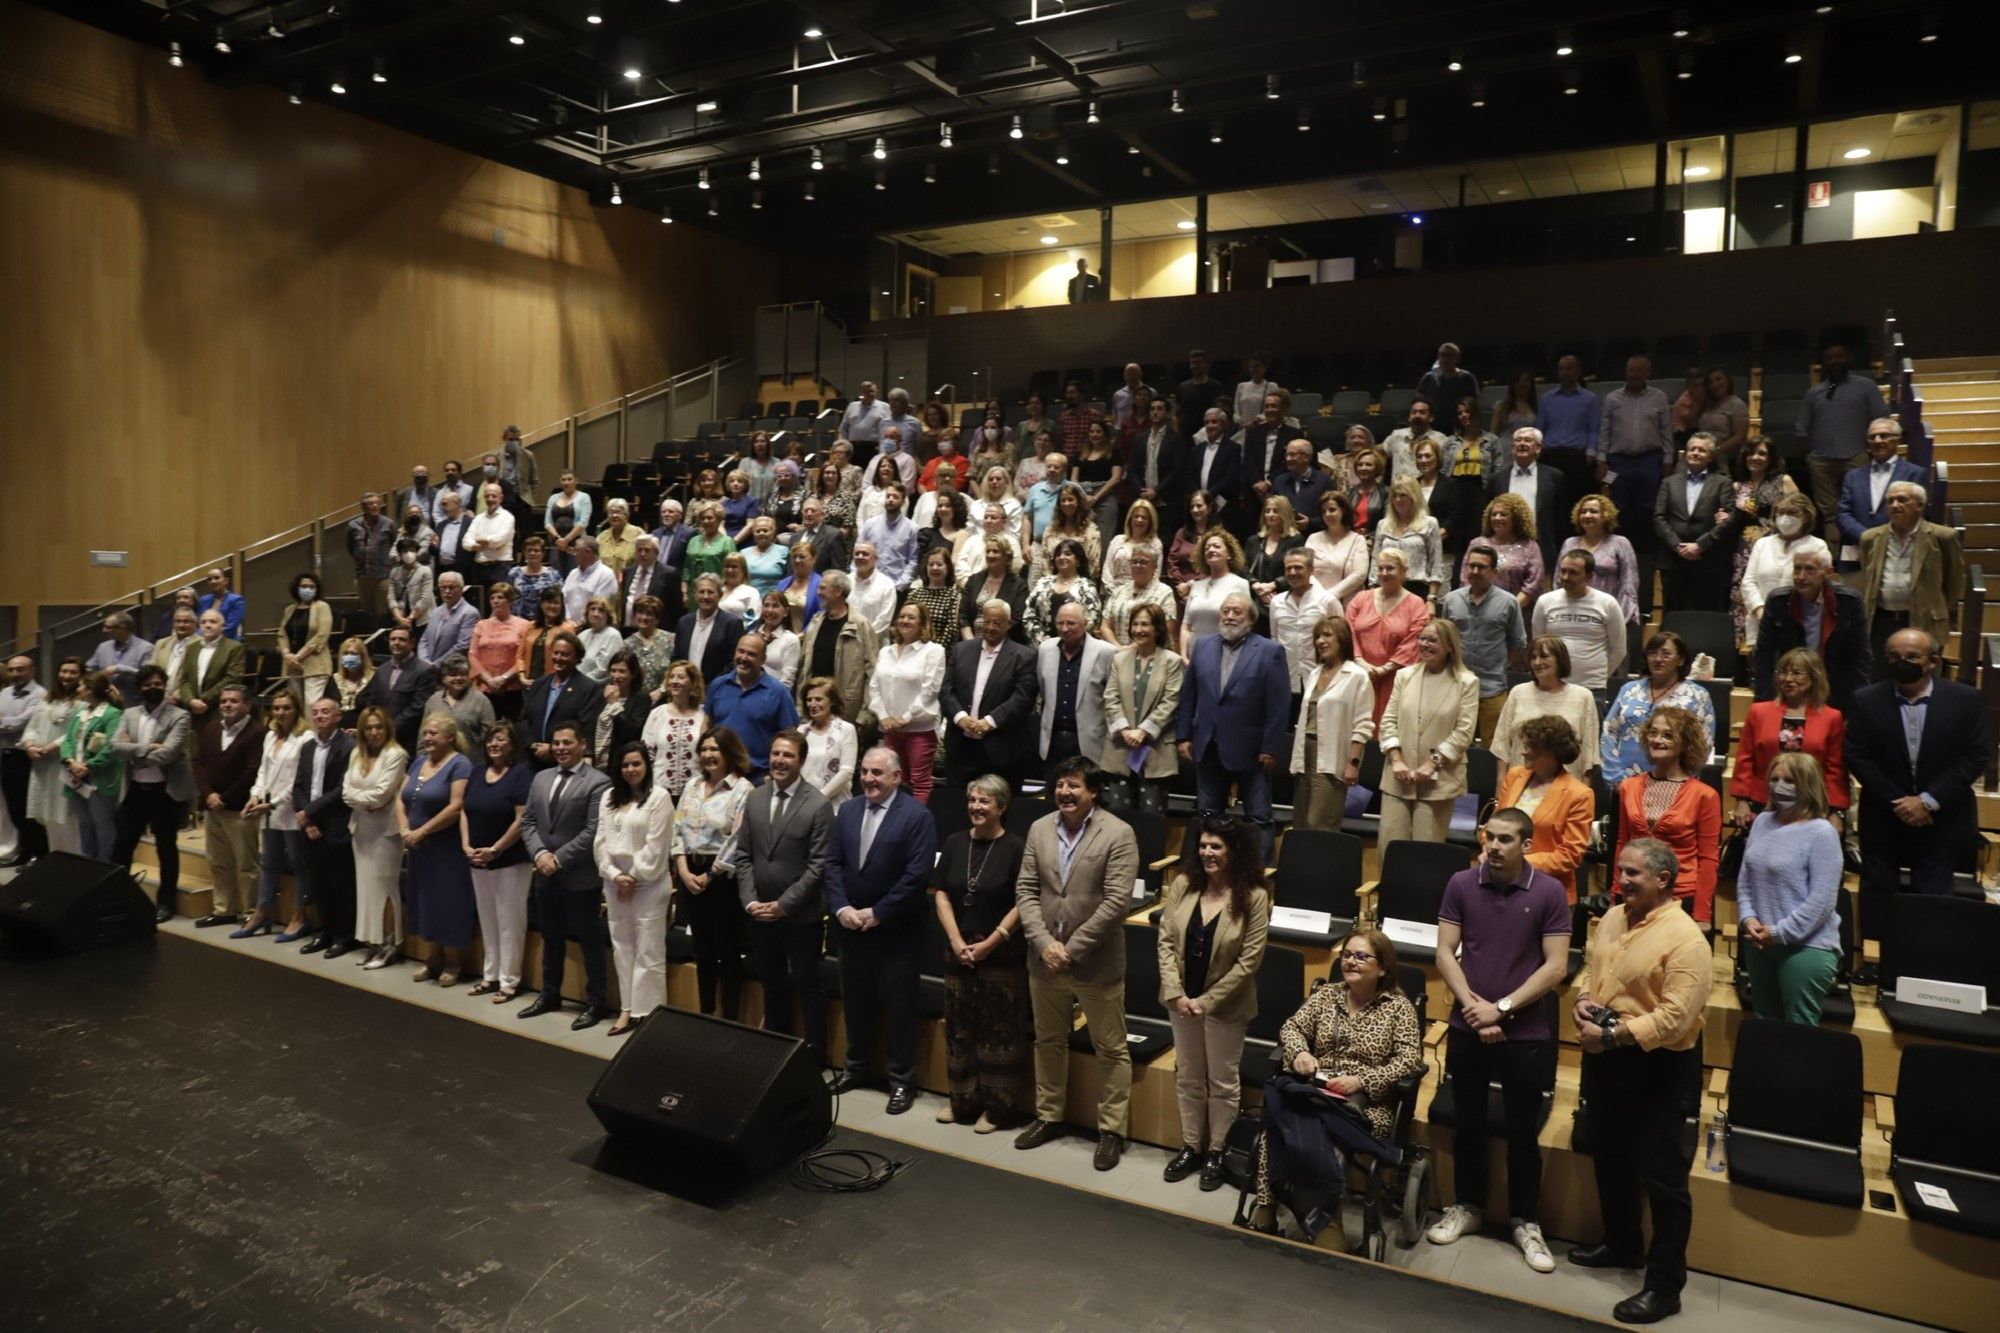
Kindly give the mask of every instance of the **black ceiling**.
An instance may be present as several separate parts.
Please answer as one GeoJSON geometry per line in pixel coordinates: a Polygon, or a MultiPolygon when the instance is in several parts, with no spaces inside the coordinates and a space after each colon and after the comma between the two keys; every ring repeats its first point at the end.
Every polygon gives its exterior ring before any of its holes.
{"type": "Polygon", "coordinates": [[[1754,128],[2000,95],[2000,78],[1974,29],[1982,4],[1594,4],[1562,10],[1519,0],[1172,0],[803,0],[277,0],[39,0],[44,7],[168,50],[175,41],[190,71],[226,87],[265,84],[589,190],[598,202],[649,208],[790,249],[924,226],[1390,169],[1754,128]]]}

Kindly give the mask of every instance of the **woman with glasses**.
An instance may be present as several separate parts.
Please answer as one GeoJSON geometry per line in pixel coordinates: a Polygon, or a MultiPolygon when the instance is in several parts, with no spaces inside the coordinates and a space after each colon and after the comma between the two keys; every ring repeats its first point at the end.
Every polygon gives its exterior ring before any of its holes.
{"type": "MultiPolygon", "coordinates": [[[[1600,755],[1605,785],[1614,786],[1649,766],[1643,731],[1648,720],[1660,709],[1670,707],[1690,712],[1700,723],[1711,745],[1717,729],[1713,700],[1703,683],[1689,680],[1693,654],[1679,634],[1664,629],[1651,636],[1644,645],[1645,676],[1622,686],[1604,717],[1600,740],[1600,755]]],[[[1708,749],[1691,762],[1696,773],[1709,763],[1708,749]]]]}

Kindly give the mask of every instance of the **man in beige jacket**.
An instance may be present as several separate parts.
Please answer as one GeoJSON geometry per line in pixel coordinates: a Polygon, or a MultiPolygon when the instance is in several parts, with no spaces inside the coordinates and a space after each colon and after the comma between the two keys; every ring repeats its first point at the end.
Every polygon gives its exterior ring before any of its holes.
{"type": "Polygon", "coordinates": [[[1015,1139],[1017,1149],[1034,1149],[1058,1135],[1063,1117],[1074,1008],[1082,1008],[1103,1079],[1094,1167],[1103,1172],[1118,1165],[1128,1127],[1131,1065],[1126,1039],[1124,925],[1140,860],[1132,827],[1096,805],[1103,774],[1081,754],[1061,761],[1054,770],[1056,811],[1030,827],[1017,886],[1021,925],[1029,948],[1029,980],[1035,1035],[1036,1120],[1015,1139]]]}

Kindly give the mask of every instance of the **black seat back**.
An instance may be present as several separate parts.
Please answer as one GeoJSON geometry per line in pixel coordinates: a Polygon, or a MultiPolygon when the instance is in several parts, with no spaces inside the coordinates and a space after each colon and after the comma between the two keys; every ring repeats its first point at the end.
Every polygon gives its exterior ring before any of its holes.
{"type": "Polygon", "coordinates": [[[1435,925],[1447,881],[1470,864],[1466,847],[1405,840],[1390,843],[1383,851],[1378,894],[1378,920],[1392,919],[1435,925]]]}
{"type": "Polygon", "coordinates": [[[1305,991],[1305,959],[1299,951],[1283,946],[1266,946],[1255,980],[1258,1013],[1250,1022],[1248,1038],[1276,1042],[1283,1023],[1300,1008],[1305,991]]]}
{"type": "MultiPolygon", "coordinates": [[[[1666,612],[1662,619],[1662,629],[1673,631],[1685,640],[1691,655],[1707,653],[1713,657],[1717,675],[1734,678],[1737,666],[1737,638],[1732,614],[1726,611],[1679,610],[1666,612]]],[[[1643,663],[1635,664],[1635,669],[1643,670],[1643,663]]]]}
{"type": "Polygon", "coordinates": [[[1894,1157],[2000,1175],[2000,1137],[1993,1133],[1994,1124],[2000,1123],[2000,1052],[1937,1044],[1912,1044],[1902,1051],[1896,1097],[1896,1128],[1893,1139],[1894,1157]]]}
{"type": "Polygon", "coordinates": [[[1126,950],[1125,1008],[1128,1015],[1166,1021],[1168,1015],[1160,999],[1160,975],[1158,961],[1158,929],[1152,925],[1126,922],[1124,926],[1126,950]]]}
{"type": "Polygon", "coordinates": [[[1902,976],[1985,985],[1989,998],[2000,996],[2000,913],[1984,902],[1951,896],[1906,893],[1889,896],[1879,908],[1869,903],[1870,914],[1887,919],[1881,926],[1880,990],[1885,997],[1891,995],[1902,976]]]}
{"type": "Polygon", "coordinates": [[[1862,1049],[1860,1039],[1851,1032],[1752,1018],[1744,1020],[1737,1035],[1729,1086],[1728,1111],[1731,1126],[1805,1139],[1831,1147],[1859,1149],[1862,1126],[1862,1049]]]}
{"type": "Polygon", "coordinates": [[[1362,843],[1358,838],[1342,833],[1295,828],[1287,832],[1279,855],[1273,898],[1274,905],[1326,913],[1352,921],[1359,911],[1356,892],[1362,880],[1362,843]]]}

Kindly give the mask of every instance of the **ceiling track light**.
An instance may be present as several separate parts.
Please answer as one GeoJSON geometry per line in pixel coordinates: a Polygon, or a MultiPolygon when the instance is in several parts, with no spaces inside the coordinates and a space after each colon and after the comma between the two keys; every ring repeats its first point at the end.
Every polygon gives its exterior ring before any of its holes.
{"type": "Polygon", "coordinates": [[[662,205],[660,220],[662,224],[671,225],[674,221],[671,205],[662,205]]]}
{"type": "Polygon", "coordinates": [[[886,138],[877,137],[874,144],[872,155],[876,161],[885,161],[887,156],[886,138]]]}
{"type": "Polygon", "coordinates": [[[509,34],[507,41],[511,44],[517,46],[524,46],[527,41],[526,35],[520,31],[516,31],[509,34]]]}
{"type": "Polygon", "coordinates": [[[814,171],[820,171],[824,169],[824,162],[822,150],[818,145],[811,148],[810,169],[814,171]]]}
{"type": "Polygon", "coordinates": [[[1388,117],[1388,99],[1383,96],[1378,96],[1373,99],[1371,117],[1376,122],[1385,122],[1388,117]]]}
{"type": "Polygon", "coordinates": [[[619,186],[615,181],[611,187],[609,201],[612,206],[621,206],[623,202],[622,195],[619,186]]]}
{"type": "Polygon", "coordinates": [[[761,180],[761,158],[754,155],[750,161],[748,172],[748,179],[754,182],[761,180]]]}
{"type": "Polygon", "coordinates": [[[1486,104],[1486,87],[1483,81],[1474,81],[1471,91],[1470,104],[1473,108],[1483,108],[1486,104]]]}
{"type": "Polygon", "coordinates": [[[1058,140],[1054,160],[1057,165],[1068,165],[1070,160],[1067,149],[1066,141],[1058,140]]]}
{"type": "Polygon", "coordinates": [[[878,169],[875,175],[874,188],[878,191],[886,191],[886,173],[878,169]]]}
{"type": "Polygon", "coordinates": [[[1009,139],[1018,141],[1024,139],[1023,119],[1021,113],[1014,113],[1011,118],[1011,124],[1008,134],[1009,139]]]}
{"type": "Polygon", "coordinates": [[[937,179],[935,163],[927,162],[925,165],[924,183],[928,185],[934,185],[937,179]]]}
{"type": "Polygon", "coordinates": [[[1352,87],[1360,88],[1365,87],[1367,83],[1367,73],[1365,61],[1357,58],[1353,63],[1351,78],[1352,87]]]}
{"type": "Polygon", "coordinates": [[[1211,122],[1209,142],[1218,145],[1224,142],[1224,122],[1219,117],[1211,122]]]}
{"type": "Polygon", "coordinates": [[[1687,50],[1682,52],[1679,58],[1676,79],[1684,81],[1693,79],[1695,59],[1693,50],[1687,50]]]}
{"type": "Polygon", "coordinates": [[[943,149],[951,149],[953,145],[953,138],[950,123],[941,121],[939,128],[939,146],[943,149]]]}
{"type": "Polygon", "coordinates": [[[302,105],[303,101],[302,93],[295,87],[288,95],[288,102],[295,106],[302,105]]]}
{"type": "Polygon", "coordinates": [[[1085,122],[1090,125],[1096,125],[1100,123],[1099,106],[1098,101],[1092,100],[1087,103],[1087,110],[1085,122]]]}
{"type": "Polygon", "coordinates": [[[1142,152],[1139,144],[1135,142],[1129,142],[1127,148],[1128,155],[1138,155],[1142,152]]]}
{"type": "Polygon", "coordinates": [[[711,189],[710,170],[705,166],[699,169],[698,182],[698,188],[705,191],[711,189]]]}
{"type": "Polygon", "coordinates": [[[823,30],[816,25],[806,27],[802,34],[803,38],[807,40],[817,40],[823,38],[824,34],[823,30]]]}
{"type": "Polygon", "coordinates": [[[623,77],[629,80],[637,81],[643,77],[643,72],[635,65],[628,65],[622,71],[623,77]]]}
{"type": "Polygon", "coordinates": [[[815,201],[815,190],[814,183],[809,177],[804,184],[803,197],[804,201],[809,203],[815,201]]]}
{"type": "Polygon", "coordinates": [[[1559,29],[1558,32],[1555,53],[1558,57],[1570,57],[1574,52],[1574,46],[1572,36],[1568,29],[1559,29]]]}
{"type": "Polygon", "coordinates": [[[1278,100],[1280,96],[1278,74],[1272,73],[1266,75],[1265,84],[1265,99],[1270,100],[1278,100]]]}
{"type": "Polygon", "coordinates": [[[330,81],[329,88],[330,92],[336,95],[346,95],[347,89],[341,77],[337,76],[330,81]]]}
{"type": "Polygon", "coordinates": [[[711,196],[708,204],[707,215],[710,217],[716,217],[719,213],[718,201],[715,197],[711,196]]]}
{"type": "Polygon", "coordinates": [[[1172,113],[1179,114],[1184,112],[1180,89],[1174,89],[1172,92],[1170,109],[1172,113]]]}
{"type": "Polygon", "coordinates": [[[1303,105],[1298,108],[1297,117],[1297,128],[1299,132],[1309,132],[1311,127],[1310,118],[1310,108],[1303,105]]]}
{"type": "Polygon", "coordinates": [[[373,61],[371,81],[376,84],[386,84],[388,81],[386,76],[385,63],[383,57],[377,56],[373,61]]]}
{"type": "Polygon", "coordinates": [[[991,153],[988,158],[987,171],[988,176],[996,176],[1000,174],[1000,159],[998,153],[991,153]]]}
{"type": "Polygon", "coordinates": [[[1455,49],[1451,52],[1446,68],[1453,73],[1461,72],[1464,67],[1463,51],[1455,49]]]}
{"type": "Polygon", "coordinates": [[[754,210],[761,210],[763,206],[761,186],[752,190],[750,207],[754,210]]]}
{"type": "Polygon", "coordinates": [[[1564,95],[1575,96],[1579,91],[1580,82],[1578,72],[1573,69],[1566,73],[1565,78],[1564,95]]]}
{"type": "Polygon", "coordinates": [[[1691,21],[1688,10],[1680,9],[1675,12],[1671,34],[1675,40],[1685,40],[1692,35],[1691,21]]]}
{"type": "Polygon", "coordinates": [[[275,39],[282,39],[287,36],[274,15],[267,20],[266,36],[275,39]]]}
{"type": "Polygon", "coordinates": [[[181,44],[177,39],[169,42],[169,52],[168,63],[171,67],[179,68],[184,66],[181,44]]]}
{"type": "Polygon", "coordinates": [[[1788,46],[1783,56],[1783,63],[1787,65],[1796,65],[1802,63],[1804,58],[1803,53],[1794,47],[1788,46]]]}
{"type": "Polygon", "coordinates": [[[226,30],[218,25],[214,41],[214,49],[217,53],[226,55],[232,53],[232,47],[226,35],[226,30]]]}
{"type": "MultiPolygon", "coordinates": [[[[594,9],[586,14],[585,21],[589,24],[595,26],[603,24],[603,16],[594,9]]],[[[661,219],[665,222],[671,222],[671,216],[666,216],[661,219]]]]}

